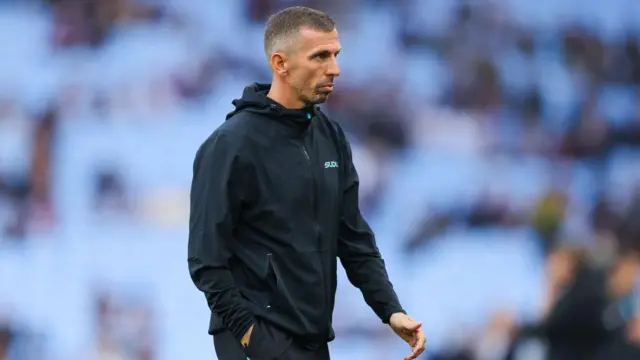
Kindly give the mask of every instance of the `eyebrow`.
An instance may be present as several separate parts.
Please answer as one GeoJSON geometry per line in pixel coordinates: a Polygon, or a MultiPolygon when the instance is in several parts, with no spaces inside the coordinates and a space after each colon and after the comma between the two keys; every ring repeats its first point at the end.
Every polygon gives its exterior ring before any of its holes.
{"type": "MultiPolygon", "coordinates": [[[[320,50],[311,54],[311,57],[313,57],[324,54],[328,54],[332,53],[328,50],[320,50]]],[[[342,48],[339,48],[335,53],[336,57],[342,50],[342,48]]]]}

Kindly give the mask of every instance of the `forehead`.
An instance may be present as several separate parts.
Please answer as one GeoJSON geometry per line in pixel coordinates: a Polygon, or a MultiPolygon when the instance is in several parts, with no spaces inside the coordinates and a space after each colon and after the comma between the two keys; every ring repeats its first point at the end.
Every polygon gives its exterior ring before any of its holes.
{"type": "Polygon", "coordinates": [[[341,46],[337,29],[327,32],[317,30],[305,27],[303,27],[299,33],[299,49],[304,52],[318,50],[325,50],[333,52],[340,50],[341,46]]]}

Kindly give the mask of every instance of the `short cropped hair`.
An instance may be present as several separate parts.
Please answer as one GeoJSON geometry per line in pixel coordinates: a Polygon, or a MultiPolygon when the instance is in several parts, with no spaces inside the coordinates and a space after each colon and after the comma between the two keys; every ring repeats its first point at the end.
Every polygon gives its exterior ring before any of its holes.
{"type": "Polygon", "coordinates": [[[332,18],[324,12],[307,7],[297,6],[293,6],[280,11],[268,18],[264,32],[264,50],[268,60],[273,52],[289,45],[294,39],[300,29],[306,27],[315,30],[326,32],[330,32],[334,30],[336,25],[332,18]]]}

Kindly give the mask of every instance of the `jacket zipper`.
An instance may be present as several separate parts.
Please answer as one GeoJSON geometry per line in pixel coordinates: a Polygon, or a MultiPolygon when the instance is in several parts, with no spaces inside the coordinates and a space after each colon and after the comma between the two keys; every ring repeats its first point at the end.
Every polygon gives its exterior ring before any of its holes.
{"type": "Polygon", "coordinates": [[[313,170],[313,165],[307,150],[305,146],[301,144],[301,149],[303,153],[311,171],[312,181],[312,195],[311,193],[312,203],[315,235],[317,236],[319,235],[318,218],[317,200],[316,198],[317,186],[315,174],[313,170]]]}
{"type": "MultiPolygon", "coordinates": [[[[317,188],[316,177],[314,171],[312,162],[306,147],[302,143],[301,149],[310,168],[311,172],[313,188],[312,189],[312,205],[313,209],[314,229],[317,243],[319,248],[321,247],[321,241],[319,228],[318,223],[318,214],[316,194],[317,188]]],[[[323,307],[324,307],[323,311],[326,311],[327,306],[328,302],[328,295],[329,291],[325,276],[324,275],[324,269],[320,269],[325,293],[327,297],[325,297],[323,307]]]]}

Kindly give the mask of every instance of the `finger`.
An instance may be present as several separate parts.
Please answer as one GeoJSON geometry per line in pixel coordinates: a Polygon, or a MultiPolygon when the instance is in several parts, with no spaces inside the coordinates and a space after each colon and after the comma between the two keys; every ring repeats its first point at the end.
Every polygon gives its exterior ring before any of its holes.
{"type": "Polygon", "coordinates": [[[411,348],[415,346],[418,340],[418,333],[422,331],[421,328],[421,324],[417,329],[413,329],[407,328],[403,331],[403,336],[402,336],[406,342],[410,344],[411,348]]]}
{"type": "Polygon", "coordinates": [[[417,340],[415,346],[413,347],[413,351],[412,355],[414,355],[416,359],[422,352],[424,352],[426,345],[426,338],[423,332],[419,331],[417,335],[417,340]]]}
{"type": "Polygon", "coordinates": [[[422,331],[421,330],[418,334],[418,338],[416,342],[416,344],[413,349],[413,351],[417,353],[416,355],[421,355],[424,350],[427,344],[427,339],[422,331]]]}
{"type": "Polygon", "coordinates": [[[415,331],[410,331],[405,329],[400,333],[399,334],[401,338],[405,341],[412,347],[414,346],[417,340],[416,333],[415,331]]]}
{"type": "Polygon", "coordinates": [[[423,352],[418,350],[414,349],[411,354],[407,355],[405,358],[405,360],[410,360],[417,359],[417,357],[423,352]]]}
{"type": "Polygon", "coordinates": [[[408,320],[404,325],[405,328],[410,331],[415,331],[419,329],[422,325],[422,323],[411,320],[408,320]]]}
{"type": "Polygon", "coordinates": [[[412,353],[406,356],[405,356],[404,360],[412,360],[417,359],[417,357],[422,353],[420,352],[412,351],[412,353]]]}
{"type": "Polygon", "coordinates": [[[419,328],[417,331],[413,332],[411,340],[411,344],[412,348],[419,344],[420,339],[420,335],[421,331],[419,328]]]}
{"type": "Polygon", "coordinates": [[[414,336],[412,336],[409,340],[408,342],[412,348],[416,346],[418,342],[418,338],[414,336]]]}
{"type": "Polygon", "coordinates": [[[417,346],[416,346],[412,348],[412,353],[410,355],[410,359],[415,359],[421,354],[422,350],[417,346]]]}

